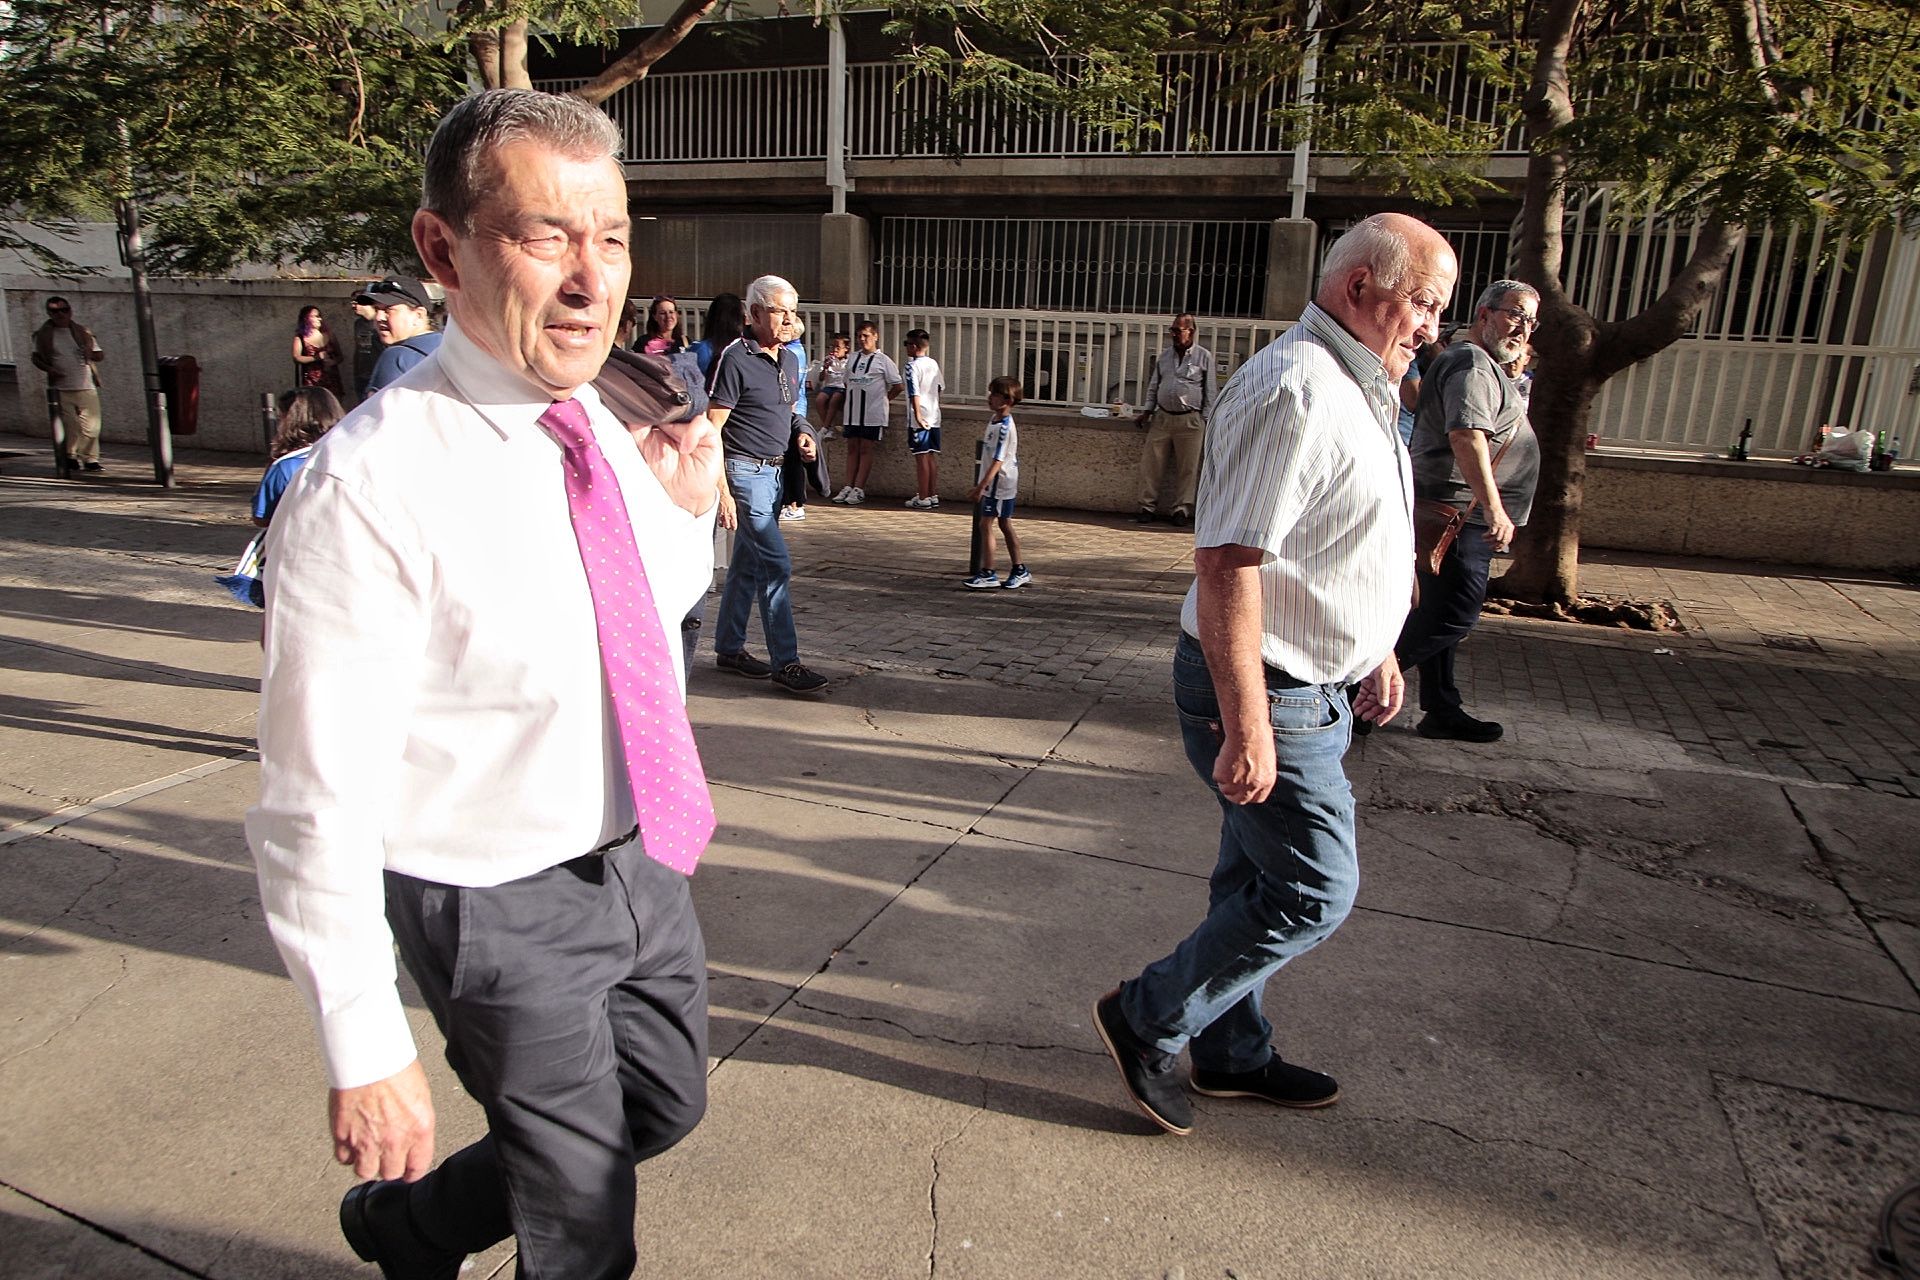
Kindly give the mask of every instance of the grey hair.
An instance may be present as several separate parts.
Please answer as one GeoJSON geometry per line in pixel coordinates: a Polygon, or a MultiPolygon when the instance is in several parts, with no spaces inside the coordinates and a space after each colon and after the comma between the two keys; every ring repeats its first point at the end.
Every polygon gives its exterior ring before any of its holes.
{"type": "Polygon", "coordinates": [[[493,89],[474,94],[458,102],[439,123],[427,148],[421,207],[439,215],[462,236],[472,233],[472,216],[482,188],[488,184],[494,153],[505,145],[530,140],[571,159],[588,160],[619,157],[623,145],[619,129],[607,114],[571,95],[558,95],[525,89],[493,89]]]}
{"type": "Polygon", "coordinates": [[[1406,236],[1393,228],[1387,215],[1375,214],[1361,221],[1340,236],[1328,250],[1323,265],[1319,285],[1343,276],[1358,267],[1370,268],[1379,284],[1385,288],[1395,288],[1407,277],[1412,259],[1411,247],[1406,236]]]}
{"type": "Polygon", "coordinates": [[[1475,305],[1475,315],[1479,310],[1493,308],[1502,302],[1508,295],[1516,293],[1539,302],[1540,295],[1536,288],[1522,281],[1511,279],[1501,279],[1487,286],[1480,294],[1475,305]]]}
{"type": "Polygon", "coordinates": [[[746,305],[750,308],[756,305],[767,308],[776,294],[791,294],[797,298],[797,291],[789,281],[776,275],[768,274],[757,278],[748,285],[745,296],[746,305]]]}

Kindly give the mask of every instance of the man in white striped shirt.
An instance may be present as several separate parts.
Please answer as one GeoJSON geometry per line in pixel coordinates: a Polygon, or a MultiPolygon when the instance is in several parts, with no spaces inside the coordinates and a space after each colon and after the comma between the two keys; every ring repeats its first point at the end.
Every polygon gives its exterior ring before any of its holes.
{"type": "Polygon", "coordinates": [[[1178,1135],[1192,1131],[1192,1108],[1174,1068],[1178,1053],[1190,1046],[1192,1091],[1210,1096],[1252,1097],[1291,1107],[1327,1106],[1339,1096],[1333,1078],[1281,1060],[1260,1007],[1265,982],[1283,965],[1331,935],[1351,908],[1358,882],[1352,794],[1341,764],[1356,718],[1383,724],[1400,711],[1405,686],[1392,652],[1413,588],[1410,470],[1396,424],[1396,386],[1422,343],[1433,340],[1458,274],[1455,256],[1439,233],[1410,216],[1383,213],[1363,221],[1330,247],[1314,302],[1294,327],[1251,359],[1227,384],[1210,420],[1196,516],[1196,580],[1184,603],[1174,671],[1175,695],[1188,760],[1221,801],[1223,823],[1207,918],[1174,951],[1095,1003],[1095,1023],[1135,1104],[1161,1127],[1178,1135]]]}

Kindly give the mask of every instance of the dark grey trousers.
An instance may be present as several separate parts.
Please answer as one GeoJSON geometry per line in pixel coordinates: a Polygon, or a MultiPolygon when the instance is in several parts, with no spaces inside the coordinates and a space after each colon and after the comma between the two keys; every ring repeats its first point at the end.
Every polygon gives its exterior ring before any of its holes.
{"type": "Polygon", "coordinates": [[[478,889],[442,885],[387,872],[386,912],[401,954],[447,1040],[447,1061],[488,1116],[489,1135],[449,1157],[409,1190],[414,1229],[434,1247],[473,1254],[514,1235],[521,1280],[615,1280],[634,1271],[635,1164],[669,1148],[693,1129],[705,1108],[707,1027],[704,946],[685,877],[645,857],[638,840],[603,855],[586,855],[508,884],[478,889]]]}

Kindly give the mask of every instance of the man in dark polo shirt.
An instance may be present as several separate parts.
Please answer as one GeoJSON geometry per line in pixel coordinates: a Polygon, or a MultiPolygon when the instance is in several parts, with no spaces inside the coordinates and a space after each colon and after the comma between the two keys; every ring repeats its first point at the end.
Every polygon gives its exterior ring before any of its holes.
{"type": "Polygon", "coordinates": [[[812,424],[794,410],[801,382],[797,358],[781,345],[797,335],[797,291],[786,280],[769,274],[753,281],[745,294],[750,316],[745,334],[716,354],[711,372],[708,416],[722,432],[726,480],[719,518],[737,529],[715,633],[716,666],[748,678],[766,679],[790,693],[807,694],[823,691],[828,680],[801,664],[789,592],[791,561],[778,519],[782,490],[782,461],[790,441],[796,440],[802,458],[810,462],[819,455],[812,424]],[[754,601],[758,600],[770,664],[746,650],[747,627],[754,601]]]}

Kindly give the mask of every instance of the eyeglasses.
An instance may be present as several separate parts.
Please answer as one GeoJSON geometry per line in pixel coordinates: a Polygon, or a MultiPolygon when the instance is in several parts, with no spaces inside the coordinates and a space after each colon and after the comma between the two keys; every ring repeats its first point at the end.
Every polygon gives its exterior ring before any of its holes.
{"type": "Polygon", "coordinates": [[[1487,310],[1504,314],[1519,322],[1530,332],[1538,328],[1539,321],[1537,316],[1531,315],[1520,309],[1508,307],[1489,307],[1487,310]]]}
{"type": "Polygon", "coordinates": [[[59,304],[55,305],[49,305],[46,309],[49,314],[63,314],[70,313],[71,307],[65,304],[59,304]]]}

